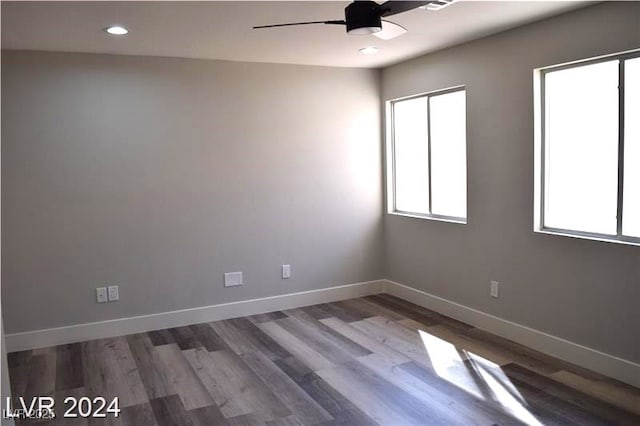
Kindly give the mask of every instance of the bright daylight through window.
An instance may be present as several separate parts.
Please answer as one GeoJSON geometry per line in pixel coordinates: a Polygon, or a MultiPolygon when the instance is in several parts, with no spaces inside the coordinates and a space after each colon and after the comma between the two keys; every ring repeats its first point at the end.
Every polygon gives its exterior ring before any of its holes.
{"type": "Polygon", "coordinates": [[[465,222],[467,209],[466,152],[466,94],[463,87],[410,98],[391,101],[388,110],[389,148],[390,160],[389,165],[390,211],[396,213],[465,222]]]}
{"type": "Polygon", "coordinates": [[[540,156],[538,170],[539,188],[539,230],[603,239],[640,242],[640,119],[640,59],[636,53],[543,70],[540,74],[541,108],[540,156]]]}

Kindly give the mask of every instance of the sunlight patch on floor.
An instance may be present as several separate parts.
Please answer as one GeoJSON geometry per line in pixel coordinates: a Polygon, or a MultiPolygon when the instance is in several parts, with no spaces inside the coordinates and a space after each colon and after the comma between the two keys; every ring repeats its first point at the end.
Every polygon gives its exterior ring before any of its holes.
{"type": "Polygon", "coordinates": [[[427,352],[435,372],[442,378],[473,395],[484,400],[493,400],[514,417],[529,425],[542,426],[541,422],[528,410],[526,401],[517,389],[498,365],[480,356],[465,350],[459,350],[452,344],[423,330],[417,330],[427,352]]]}
{"type": "Polygon", "coordinates": [[[454,345],[422,330],[417,330],[428,353],[429,358],[433,368],[437,375],[479,398],[485,399],[483,393],[474,380],[469,374],[464,364],[463,355],[458,351],[454,345]]]}

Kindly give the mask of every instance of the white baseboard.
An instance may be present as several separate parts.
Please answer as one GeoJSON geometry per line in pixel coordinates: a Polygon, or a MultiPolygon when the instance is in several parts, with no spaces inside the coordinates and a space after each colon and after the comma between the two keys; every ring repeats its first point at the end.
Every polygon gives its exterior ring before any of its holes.
{"type": "Polygon", "coordinates": [[[640,388],[640,364],[607,354],[525,326],[509,321],[390,280],[377,280],[315,290],[201,307],[154,314],[96,322],[5,335],[8,352],[46,347],[94,339],[111,337],[231,318],[342,300],[385,292],[534,349],[640,388]]]}
{"type": "Polygon", "coordinates": [[[330,302],[380,293],[384,291],[385,280],[378,280],[281,295],[167,312],[53,328],[5,335],[8,352],[54,346],[88,340],[120,336],[124,335],[225,319],[330,302]]]}
{"type": "Polygon", "coordinates": [[[555,336],[503,319],[402,284],[386,280],[385,292],[424,307],[521,344],[544,353],[635,386],[640,388],[640,364],[635,363],[594,349],[577,344],[555,336]]]}

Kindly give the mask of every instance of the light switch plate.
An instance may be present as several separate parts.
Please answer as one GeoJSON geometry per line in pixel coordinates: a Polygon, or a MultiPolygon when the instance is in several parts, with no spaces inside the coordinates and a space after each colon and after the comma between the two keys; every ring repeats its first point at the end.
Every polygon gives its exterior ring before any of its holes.
{"type": "Polygon", "coordinates": [[[98,287],[100,288],[96,288],[96,295],[97,303],[103,303],[108,302],[107,292],[107,288],[105,287],[98,287]]]}
{"type": "Polygon", "coordinates": [[[498,298],[499,296],[499,282],[495,281],[491,281],[490,284],[490,295],[495,298],[498,298]]]}
{"type": "Polygon", "coordinates": [[[224,286],[227,287],[238,286],[243,285],[243,273],[241,272],[232,272],[228,273],[224,273],[224,286]]]}
{"type": "Polygon", "coordinates": [[[282,279],[286,279],[291,278],[291,266],[287,264],[286,265],[282,265],[281,269],[281,273],[282,279]]]}
{"type": "Polygon", "coordinates": [[[115,301],[119,300],[119,290],[117,285],[113,285],[108,287],[108,297],[109,301],[115,301]]]}

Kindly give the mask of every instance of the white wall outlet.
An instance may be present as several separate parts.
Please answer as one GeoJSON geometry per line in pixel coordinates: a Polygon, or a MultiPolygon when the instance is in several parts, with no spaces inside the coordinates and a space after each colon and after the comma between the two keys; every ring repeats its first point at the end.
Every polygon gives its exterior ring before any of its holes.
{"type": "Polygon", "coordinates": [[[96,288],[96,293],[97,303],[103,303],[108,302],[107,292],[107,288],[105,287],[98,287],[100,288],[96,288]]]}
{"type": "Polygon", "coordinates": [[[119,300],[119,290],[117,285],[113,285],[108,287],[108,300],[111,301],[115,301],[119,300]]]}
{"type": "Polygon", "coordinates": [[[243,273],[241,272],[232,272],[228,273],[224,273],[224,286],[227,287],[238,286],[243,285],[243,273]]]}
{"type": "Polygon", "coordinates": [[[490,293],[491,297],[498,298],[499,296],[499,282],[495,281],[491,281],[490,284],[490,293]]]}
{"type": "Polygon", "coordinates": [[[291,266],[287,264],[281,266],[281,273],[282,279],[287,279],[291,278],[291,266]]]}

